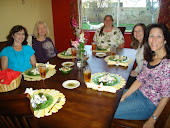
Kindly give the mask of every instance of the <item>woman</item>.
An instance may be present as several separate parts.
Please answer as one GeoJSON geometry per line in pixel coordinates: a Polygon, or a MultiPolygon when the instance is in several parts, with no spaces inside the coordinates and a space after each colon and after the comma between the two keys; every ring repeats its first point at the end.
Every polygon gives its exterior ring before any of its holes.
{"type": "Polygon", "coordinates": [[[114,23],[113,17],[110,15],[106,15],[104,18],[104,26],[99,29],[95,32],[95,34],[93,38],[94,41],[97,42],[97,47],[100,49],[106,49],[110,47],[111,46],[115,45],[115,46],[120,48],[124,48],[124,38],[121,32],[118,28],[113,26],[113,21],[114,23]]]}
{"type": "Polygon", "coordinates": [[[49,32],[48,28],[45,22],[41,21],[38,21],[35,26],[34,29],[34,33],[35,39],[33,39],[33,43],[32,46],[35,51],[35,55],[37,60],[37,62],[41,63],[45,63],[46,62],[51,58],[57,55],[58,52],[57,51],[52,41],[48,36],[49,32]]]}
{"type": "Polygon", "coordinates": [[[124,119],[137,120],[147,120],[144,125],[143,127],[146,128],[154,128],[155,123],[168,101],[170,96],[170,70],[169,66],[170,60],[170,34],[167,27],[165,25],[161,24],[152,24],[147,27],[146,36],[146,41],[144,45],[144,57],[145,59],[143,67],[141,72],[138,76],[137,79],[128,90],[126,90],[121,99],[121,101],[119,105],[115,114],[114,118],[124,119]]]}
{"type": "Polygon", "coordinates": [[[11,30],[8,36],[7,37],[8,42],[7,44],[8,46],[4,48],[1,52],[1,66],[2,70],[8,69],[9,68],[15,70],[13,71],[18,71],[23,72],[31,67],[36,65],[36,59],[34,54],[34,50],[29,46],[27,44],[27,40],[26,42],[28,35],[27,31],[23,26],[19,25],[15,25],[11,30]]]}
{"type": "Polygon", "coordinates": [[[143,23],[139,23],[135,25],[132,31],[131,37],[132,39],[132,43],[130,45],[132,48],[137,49],[136,57],[136,61],[137,65],[135,69],[131,71],[131,73],[128,79],[126,86],[126,88],[129,88],[136,79],[137,76],[140,72],[142,68],[143,64],[143,60],[144,46],[145,31],[146,27],[143,23]]]}

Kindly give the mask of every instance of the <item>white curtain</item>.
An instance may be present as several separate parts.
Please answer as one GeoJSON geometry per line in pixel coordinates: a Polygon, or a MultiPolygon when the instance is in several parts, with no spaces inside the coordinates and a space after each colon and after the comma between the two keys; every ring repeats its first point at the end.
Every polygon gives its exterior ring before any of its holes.
{"type": "Polygon", "coordinates": [[[79,23],[78,21],[79,25],[79,28],[82,28],[82,0],[77,0],[78,4],[78,13],[79,23]]]}

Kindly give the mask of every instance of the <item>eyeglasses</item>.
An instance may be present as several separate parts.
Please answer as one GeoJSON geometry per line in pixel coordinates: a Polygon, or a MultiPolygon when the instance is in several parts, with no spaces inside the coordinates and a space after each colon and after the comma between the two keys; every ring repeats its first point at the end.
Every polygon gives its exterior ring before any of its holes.
{"type": "Polygon", "coordinates": [[[144,31],[140,30],[138,31],[134,31],[134,33],[142,33],[144,31]]]}

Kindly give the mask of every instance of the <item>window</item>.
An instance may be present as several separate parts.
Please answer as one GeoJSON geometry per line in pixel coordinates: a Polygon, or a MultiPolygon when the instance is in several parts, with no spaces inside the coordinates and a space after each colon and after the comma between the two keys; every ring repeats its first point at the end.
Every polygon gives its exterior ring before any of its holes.
{"type": "Polygon", "coordinates": [[[134,25],[138,23],[143,23],[146,25],[150,24],[151,23],[157,22],[159,13],[159,0],[82,0],[82,25],[83,29],[88,29],[93,30],[101,27],[102,23],[103,23],[103,19],[105,15],[112,15],[114,20],[114,26],[125,26],[126,28],[126,32],[131,32],[133,28],[134,25]]]}

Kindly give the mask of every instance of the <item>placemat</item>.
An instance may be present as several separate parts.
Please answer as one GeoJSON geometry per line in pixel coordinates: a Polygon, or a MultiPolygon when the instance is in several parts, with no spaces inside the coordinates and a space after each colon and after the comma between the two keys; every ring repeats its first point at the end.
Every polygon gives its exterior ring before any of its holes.
{"type": "MultiPolygon", "coordinates": [[[[42,79],[40,75],[36,76],[30,76],[25,74],[25,72],[23,72],[24,80],[29,81],[38,81],[42,80],[42,79]]],[[[48,72],[46,74],[46,78],[45,79],[49,78],[55,74],[56,72],[57,71],[53,68],[48,68],[48,72]]]]}
{"type": "Polygon", "coordinates": [[[56,55],[60,58],[65,59],[72,59],[76,58],[76,56],[68,55],[63,55],[60,53],[59,53],[56,55]]]}
{"type": "Polygon", "coordinates": [[[42,94],[40,95],[45,95],[45,96],[47,100],[43,103],[40,106],[40,107],[33,108],[34,112],[34,116],[38,118],[46,116],[52,115],[52,114],[57,112],[62,108],[66,101],[65,95],[59,91],[54,89],[44,89],[34,90],[31,88],[26,88],[26,89],[25,93],[29,93],[31,97],[31,104],[33,107],[33,100],[35,96],[36,94],[36,96],[42,94]]]}
{"type": "MultiPolygon", "coordinates": [[[[107,53],[111,51],[108,49],[106,50],[94,50],[94,52],[100,52],[107,53]]],[[[92,50],[92,49],[91,48],[91,50],[92,50]]]]}
{"type": "Polygon", "coordinates": [[[100,77],[105,74],[109,74],[108,73],[108,72],[101,72],[103,73],[98,73],[92,74],[91,79],[91,81],[89,82],[85,82],[87,86],[87,88],[91,88],[95,90],[102,91],[104,91],[114,93],[121,88],[125,86],[126,81],[125,80],[123,77],[117,74],[115,74],[109,73],[110,75],[114,77],[116,79],[113,84],[114,85],[107,85],[109,86],[105,85],[101,86],[100,84],[96,84],[96,81],[94,80],[99,79],[96,77],[100,77]]]}
{"type": "MultiPolygon", "coordinates": [[[[127,57],[128,58],[128,61],[125,62],[119,62],[121,66],[121,63],[122,63],[122,66],[124,65],[124,63],[127,63],[127,65],[133,62],[133,59],[129,57],[127,57]]],[[[113,65],[116,64],[116,61],[109,60],[109,59],[111,56],[108,56],[103,59],[108,63],[108,61],[110,61],[113,62],[113,65]]],[[[126,64],[125,65],[126,65],[126,64]]]]}

